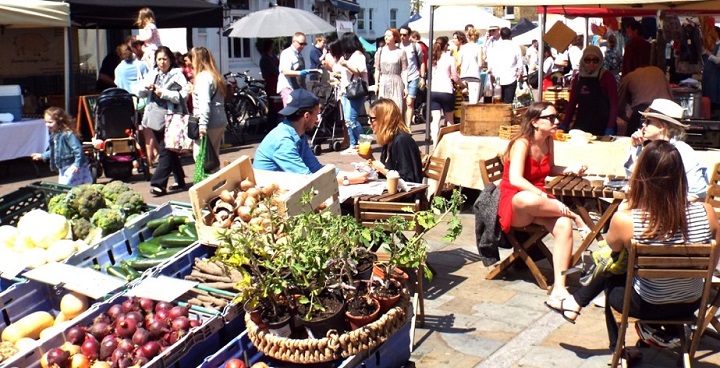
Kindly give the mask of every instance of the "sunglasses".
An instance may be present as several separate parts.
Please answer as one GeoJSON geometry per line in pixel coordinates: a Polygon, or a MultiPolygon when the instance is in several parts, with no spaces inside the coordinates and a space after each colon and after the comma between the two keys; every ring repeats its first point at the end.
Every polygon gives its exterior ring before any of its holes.
{"type": "Polygon", "coordinates": [[[368,116],[369,122],[372,123],[376,121],[377,119],[377,117],[375,116],[368,116]]]}
{"type": "Polygon", "coordinates": [[[600,59],[598,58],[585,58],[584,61],[587,64],[594,63],[596,64],[600,62],[600,59]]]}
{"type": "Polygon", "coordinates": [[[558,119],[558,115],[556,114],[550,114],[552,115],[547,115],[539,116],[539,119],[546,119],[550,121],[551,123],[555,123],[558,119]]]}
{"type": "Polygon", "coordinates": [[[402,37],[406,37],[410,34],[404,33],[400,33],[400,36],[402,37]]]}
{"type": "Polygon", "coordinates": [[[307,42],[301,42],[303,43],[296,41],[294,42],[296,42],[300,45],[302,46],[306,46],[307,44],[307,42]]]}

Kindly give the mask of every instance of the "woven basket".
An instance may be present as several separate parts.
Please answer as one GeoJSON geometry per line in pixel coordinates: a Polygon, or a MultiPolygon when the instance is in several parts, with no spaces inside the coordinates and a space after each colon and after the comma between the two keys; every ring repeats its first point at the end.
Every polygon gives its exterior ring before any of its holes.
{"type": "Polygon", "coordinates": [[[499,127],[499,137],[502,139],[510,139],[517,134],[520,130],[520,126],[518,125],[504,125],[499,127]]]}
{"type": "Polygon", "coordinates": [[[293,339],[281,337],[261,330],[250,318],[248,313],[245,317],[249,340],[265,355],[285,362],[300,364],[312,364],[328,362],[349,357],[365,351],[369,351],[385,342],[406,323],[409,300],[408,295],[404,294],[395,307],[391,309],[374,322],[355,330],[340,335],[328,332],[328,337],[320,339],[293,339]]]}

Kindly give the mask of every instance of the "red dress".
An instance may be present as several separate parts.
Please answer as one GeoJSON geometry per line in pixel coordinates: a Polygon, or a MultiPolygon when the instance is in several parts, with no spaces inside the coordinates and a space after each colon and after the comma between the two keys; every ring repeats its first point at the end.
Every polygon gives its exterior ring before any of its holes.
{"type": "MultiPolygon", "coordinates": [[[[498,214],[499,220],[502,230],[506,233],[510,231],[513,214],[512,198],[521,190],[510,184],[509,176],[510,170],[510,161],[508,160],[505,164],[504,174],[499,186],[500,190],[500,195],[498,209],[498,214]]],[[[550,154],[548,153],[538,162],[528,154],[526,157],[523,177],[536,187],[544,191],[546,177],[550,174],[551,168],[549,161],[550,154]]]]}

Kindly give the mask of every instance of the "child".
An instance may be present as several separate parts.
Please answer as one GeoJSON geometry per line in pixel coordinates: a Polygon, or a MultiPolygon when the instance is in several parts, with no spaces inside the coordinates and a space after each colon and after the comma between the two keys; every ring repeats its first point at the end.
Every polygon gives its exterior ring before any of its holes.
{"type": "Polygon", "coordinates": [[[34,161],[49,161],[51,170],[59,170],[59,183],[67,185],[79,185],[93,182],[93,180],[88,161],[83,153],[82,144],[71,127],[72,119],[62,108],[56,107],[49,107],[44,114],[44,119],[50,133],[49,146],[45,153],[33,153],[31,156],[34,161]]]}
{"type": "Polygon", "coordinates": [[[149,69],[153,69],[155,65],[155,51],[162,45],[157,27],[155,23],[155,19],[154,12],[149,8],[146,7],[139,10],[137,19],[134,23],[141,29],[135,39],[144,42],[142,49],[144,53],[142,59],[145,62],[149,69]]]}

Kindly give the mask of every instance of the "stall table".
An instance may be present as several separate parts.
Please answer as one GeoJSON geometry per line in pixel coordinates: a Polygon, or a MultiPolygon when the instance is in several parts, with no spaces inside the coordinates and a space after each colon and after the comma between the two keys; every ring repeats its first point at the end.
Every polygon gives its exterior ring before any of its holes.
{"type": "MultiPolygon", "coordinates": [[[[433,156],[444,158],[451,157],[450,164],[446,182],[467,188],[472,188],[480,190],[484,188],[478,160],[490,158],[496,155],[504,153],[509,141],[498,137],[476,136],[465,136],[458,132],[454,132],[444,135],[433,152],[433,156]]],[[[606,175],[626,176],[623,165],[626,159],[630,142],[630,137],[618,137],[612,142],[604,142],[594,141],[587,144],[581,144],[555,141],[555,164],[565,166],[580,164],[587,164],[589,172],[606,175]]],[[[699,151],[698,156],[703,164],[710,168],[714,167],[715,163],[720,162],[720,150],[699,151]]]]}
{"type": "Polygon", "coordinates": [[[33,153],[44,153],[47,147],[49,136],[48,130],[43,119],[27,119],[16,122],[8,122],[0,123],[0,161],[10,160],[24,157],[28,157],[33,153]]]}

